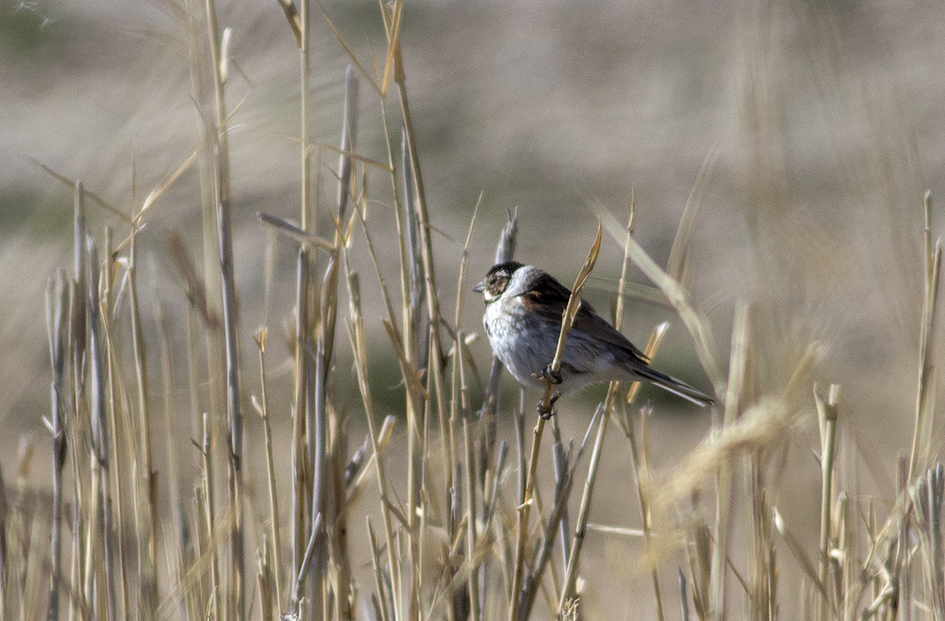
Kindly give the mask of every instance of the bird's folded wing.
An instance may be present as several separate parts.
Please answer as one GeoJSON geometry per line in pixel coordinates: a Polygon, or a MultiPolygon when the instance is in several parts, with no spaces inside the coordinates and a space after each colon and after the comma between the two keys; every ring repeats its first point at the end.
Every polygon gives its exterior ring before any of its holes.
{"type": "MultiPolygon", "coordinates": [[[[528,311],[559,327],[572,292],[548,274],[542,274],[526,293],[521,296],[523,304],[528,311]]],[[[589,303],[583,301],[577,314],[571,332],[579,332],[589,340],[598,340],[605,344],[621,349],[645,362],[649,362],[645,355],[609,323],[598,315],[589,303]]]]}

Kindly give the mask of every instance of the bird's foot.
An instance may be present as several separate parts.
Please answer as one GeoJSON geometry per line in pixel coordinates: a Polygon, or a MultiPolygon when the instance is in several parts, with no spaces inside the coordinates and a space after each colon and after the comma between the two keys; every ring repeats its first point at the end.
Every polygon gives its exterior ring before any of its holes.
{"type": "Polygon", "coordinates": [[[559,369],[557,372],[552,367],[550,364],[538,374],[539,378],[548,382],[551,384],[556,385],[561,384],[563,380],[559,369]]]}
{"type": "Polygon", "coordinates": [[[546,420],[550,419],[554,409],[554,405],[561,396],[559,392],[555,391],[552,395],[546,407],[543,399],[538,403],[537,408],[538,413],[542,418],[546,420]]]}

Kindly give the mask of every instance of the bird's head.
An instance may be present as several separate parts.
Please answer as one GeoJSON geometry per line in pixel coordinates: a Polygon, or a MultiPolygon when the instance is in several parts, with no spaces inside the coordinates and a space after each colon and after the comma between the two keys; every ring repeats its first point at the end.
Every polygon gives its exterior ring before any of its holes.
{"type": "Polygon", "coordinates": [[[485,303],[488,304],[498,299],[504,293],[510,282],[514,273],[524,266],[520,263],[512,261],[498,264],[491,268],[484,279],[474,287],[475,291],[483,293],[484,297],[485,303]]]}

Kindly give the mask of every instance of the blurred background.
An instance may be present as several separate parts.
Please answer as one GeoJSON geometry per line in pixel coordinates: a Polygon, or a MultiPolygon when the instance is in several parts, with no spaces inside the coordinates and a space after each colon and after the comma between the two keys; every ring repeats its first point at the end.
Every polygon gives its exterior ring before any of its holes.
{"type": "MultiPolygon", "coordinates": [[[[933,193],[933,237],[943,230],[935,200],[945,189],[945,7],[937,3],[833,0],[691,2],[457,2],[407,1],[402,38],[409,93],[432,220],[445,315],[452,318],[460,254],[474,208],[480,206],[468,267],[463,327],[480,331],[481,302],[470,290],[492,264],[496,240],[510,209],[520,210],[518,260],[539,265],[570,285],[593,239],[601,210],[624,222],[634,196],[636,240],[664,267],[687,202],[697,211],[681,280],[713,327],[717,359],[726,366],[734,307],[740,300],[752,304],[755,396],[779,391],[810,342],[822,342],[830,352],[813,374],[818,383],[841,383],[843,439],[867,467],[847,473],[854,485],[886,501],[894,496],[895,459],[911,445],[923,280],[923,194],[933,193]]],[[[38,165],[74,180],[128,214],[201,145],[181,25],[173,5],[106,0],[20,0],[0,6],[0,359],[0,467],[15,473],[20,438],[31,437],[37,453],[30,483],[43,486],[51,443],[41,417],[48,415],[50,377],[44,302],[50,277],[72,265],[72,189],[38,165]]],[[[270,354],[276,406],[286,412],[290,398],[289,350],[280,343],[294,306],[295,249],[257,222],[257,211],[298,218],[298,62],[295,42],[277,2],[220,2],[220,24],[232,29],[229,85],[237,282],[246,360],[254,355],[250,334],[264,324],[279,337],[270,354]]],[[[323,17],[327,16],[367,67],[373,50],[382,58],[385,40],[375,2],[324,1],[314,17],[313,140],[336,146],[339,140],[346,54],[323,17]]],[[[197,171],[189,169],[152,210],[140,246],[146,315],[158,299],[172,322],[186,317],[186,301],[166,253],[166,233],[177,232],[196,250],[201,246],[197,171]]],[[[811,419],[777,456],[787,464],[775,503],[800,533],[817,530],[819,466],[812,456],[817,426],[811,419]]],[[[682,322],[660,300],[630,298],[623,331],[641,347],[659,320],[674,324],[653,365],[704,389],[710,388],[682,322]]],[[[648,586],[633,581],[638,544],[591,538],[608,576],[594,582],[588,610],[647,611],[648,586]]],[[[667,469],[708,432],[712,416],[646,391],[659,405],[650,427],[654,466],[667,469]]],[[[624,486],[631,505],[603,498],[595,504],[592,522],[639,526],[624,448],[614,439],[615,462],[602,473],[604,486],[624,486]]],[[[606,236],[587,298],[603,313],[611,306],[620,273],[623,241],[606,236]]],[[[358,153],[386,162],[379,97],[363,79],[358,153]]],[[[394,224],[388,180],[376,174],[370,182],[370,220],[378,231],[394,224]]],[[[599,392],[562,404],[564,435],[580,438],[599,392]]],[[[373,265],[366,256],[353,257],[366,292],[382,314],[373,265]]],[[[379,369],[395,360],[379,319],[367,327],[378,343],[372,355],[379,369]]],[[[90,203],[89,226],[98,234],[107,223],[124,239],[121,221],[90,203]]],[[[324,196],[334,196],[337,156],[326,153],[320,173],[324,196]]],[[[384,414],[396,412],[403,389],[385,383],[382,369],[374,377],[390,393],[384,414]]],[[[484,374],[492,352],[482,338],[471,350],[484,374]]],[[[397,260],[396,246],[374,233],[384,259],[397,260]]],[[[171,346],[183,356],[187,336],[174,330],[171,346]]],[[[176,397],[187,403],[184,377],[175,378],[176,397]]],[[[250,363],[246,391],[258,390],[254,367],[250,363]]],[[[786,573],[782,588],[789,593],[798,579],[786,573]]],[[[649,285],[640,272],[630,270],[634,283],[649,285]]],[[[810,391],[798,397],[813,411],[810,391]]]]}

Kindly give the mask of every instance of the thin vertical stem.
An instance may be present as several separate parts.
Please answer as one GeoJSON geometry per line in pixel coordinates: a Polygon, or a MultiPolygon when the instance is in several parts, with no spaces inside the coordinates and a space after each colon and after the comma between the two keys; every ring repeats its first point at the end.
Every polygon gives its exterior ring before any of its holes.
{"type": "MultiPolygon", "coordinates": [[[[79,180],[74,187],[74,249],[73,256],[74,279],[70,293],[71,323],[70,341],[72,361],[71,371],[72,379],[72,424],[70,430],[74,447],[84,447],[88,441],[85,428],[74,422],[84,419],[86,380],[87,308],[86,234],[83,184],[79,180]]],[[[87,546],[83,545],[82,534],[85,527],[83,518],[86,514],[86,500],[83,496],[80,460],[84,450],[72,451],[75,498],[75,523],[73,527],[73,586],[80,596],[79,601],[83,613],[91,604],[87,597],[87,591],[81,588],[85,582],[85,560],[89,551],[87,546]]]]}
{"type": "MultiPolygon", "coordinates": [[[[821,443],[821,457],[822,479],[820,539],[820,560],[818,576],[826,594],[830,594],[828,570],[829,571],[833,521],[831,513],[833,501],[834,468],[836,453],[836,431],[838,415],[839,387],[835,384],[830,387],[827,399],[815,392],[821,443]]],[[[825,620],[831,617],[831,603],[824,597],[820,597],[819,618],[825,620]]]]}
{"type": "Polygon", "coordinates": [[[479,572],[476,566],[476,545],[477,539],[476,516],[476,483],[478,479],[476,471],[476,464],[470,428],[471,420],[471,409],[468,403],[468,391],[465,385],[465,378],[462,369],[464,342],[464,335],[461,331],[457,333],[455,359],[455,364],[460,367],[460,381],[462,385],[462,399],[463,407],[462,411],[466,468],[467,541],[468,584],[470,611],[470,618],[474,621],[480,621],[481,617],[479,589],[479,572]]]}
{"type": "MultiPolygon", "coordinates": [[[[419,544],[420,535],[418,526],[417,513],[421,484],[418,478],[422,470],[422,457],[418,446],[421,440],[420,419],[425,417],[425,406],[415,388],[408,383],[407,413],[408,441],[408,543],[410,555],[411,583],[409,602],[411,621],[419,619],[420,610],[419,599],[422,568],[419,544]]],[[[409,253],[403,257],[409,262],[404,271],[404,277],[410,276],[405,289],[411,294],[403,300],[404,320],[403,347],[406,361],[415,367],[419,365],[420,351],[426,349],[419,347],[419,337],[421,290],[416,281],[422,265],[417,255],[417,239],[410,234],[417,214],[415,208],[416,187],[413,181],[407,134],[404,130],[402,156],[403,186],[407,237],[410,241],[409,253]]],[[[453,472],[446,472],[446,482],[450,481],[453,472]]]]}
{"type": "Polygon", "coordinates": [[[110,476],[110,438],[106,408],[106,372],[100,316],[98,255],[91,237],[87,241],[88,279],[88,304],[89,318],[91,397],[92,453],[93,473],[97,471],[98,496],[95,500],[98,504],[92,523],[96,537],[101,537],[99,548],[103,556],[104,582],[99,588],[104,591],[107,619],[116,620],[115,576],[111,511],[110,476]]]}
{"type": "Polygon", "coordinates": [[[244,591],[245,569],[241,498],[243,483],[242,465],[243,447],[243,425],[240,405],[236,297],[232,239],[230,175],[225,89],[227,59],[222,52],[215,0],[206,0],[208,38],[215,99],[214,168],[214,193],[217,215],[218,266],[221,279],[224,344],[226,371],[226,409],[229,434],[228,459],[228,494],[229,508],[233,515],[233,525],[230,535],[231,558],[227,595],[228,604],[233,608],[228,613],[241,620],[245,614],[244,591]]]}
{"type": "Polygon", "coordinates": [[[51,543],[52,566],[50,580],[50,596],[47,617],[48,621],[59,621],[60,582],[62,571],[61,547],[63,494],[63,468],[65,464],[67,446],[64,426],[65,406],[65,389],[66,335],[68,328],[68,290],[66,286],[64,273],[59,271],[54,284],[50,289],[47,300],[47,312],[49,327],[50,354],[53,373],[53,379],[51,383],[51,429],[53,436],[53,497],[51,543]]]}
{"type": "MultiPolygon", "coordinates": [[[[351,319],[348,325],[348,332],[354,359],[355,370],[365,412],[373,455],[373,461],[380,497],[386,499],[389,493],[378,433],[376,428],[374,408],[368,378],[368,366],[364,322],[361,310],[361,301],[360,288],[354,274],[346,269],[348,277],[351,319]]],[[[401,586],[400,562],[394,553],[395,538],[390,509],[387,503],[382,502],[382,515],[385,531],[387,560],[392,582],[392,592],[395,597],[399,597],[401,586]]],[[[392,618],[400,618],[399,607],[394,601],[392,618]]],[[[382,599],[383,610],[387,609],[386,600],[379,588],[378,595],[382,599]]],[[[374,534],[369,522],[368,526],[373,546],[374,534]]],[[[378,557],[375,553],[375,566],[378,557]]]]}
{"type": "MultiPolygon", "coordinates": [[[[114,346],[109,309],[113,307],[112,286],[114,275],[113,237],[111,228],[105,228],[105,257],[102,282],[103,283],[101,320],[105,338],[109,396],[108,414],[109,418],[108,424],[113,438],[111,460],[114,474],[114,488],[116,516],[113,536],[118,543],[119,567],[119,576],[126,576],[131,570],[128,566],[129,553],[126,546],[129,538],[124,536],[125,512],[123,473],[124,458],[128,453],[119,449],[119,438],[124,438],[126,451],[130,451],[134,444],[126,422],[123,435],[119,434],[118,419],[120,378],[118,372],[118,355],[114,346]]],[[[121,603],[122,619],[128,619],[130,614],[129,605],[129,580],[119,580],[121,591],[121,603]]]]}
{"type": "Polygon", "coordinates": [[[260,610],[262,621],[268,621],[273,619],[278,608],[275,604],[272,591],[273,582],[271,568],[269,561],[269,557],[267,541],[264,536],[262,549],[257,552],[257,586],[260,596],[260,610]]]}
{"type": "MultiPolygon", "coordinates": [[[[728,552],[732,479],[731,466],[727,463],[721,463],[717,477],[716,520],[715,545],[712,551],[709,580],[712,590],[708,595],[707,609],[711,620],[725,619],[725,564],[728,552]]],[[[748,363],[749,323],[750,316],[748,306],[740,302],[736,307],[730,357],[729,373],[724,407],[723,430],[735,424],[741,405],[748,363]]]]}
{"type": "Polygon", "coordinates": [[[210,612],[211,620],[221,620],[220,584],[219,555],[217,550],[216,523],[215,512],[212,455],[212,421],[209,414],[203,413],[203,439],[201,451],[203,466],[203,507],[208,548],[204,553],[209,555],[211,574],[210,612]]]}
{"type": "MultiPolygon", "coordinates": [[[[171,509],[175,533],[181,534],[183,530],[179,482],[180,478],[177,464],[176,445],[172,416],[172,361],[168,330],[165,321],[161,301],[154,302],[153,310],[154,320],[160,335],[160,348],[163,385],[164,425],[168,473],[171,509]]],[[[176,581],[186,576],[186,567],[183,561],[183,540],[176,546],[172,546],[166,551],[176,581]]],[[[181,613],[185,614],[184,594],[179,594],[177,598],[181,613]]]]}
{"type": "Polygon", "coordinates": [[[917,475],[920,459],[927,460],[930,450],[931,432],[935,407],[930,406],[934,401],[935,376],[932,351],[942,256],[942,242],[939,238],[933,246],[931,239],[931,198],[928,191],[925,196],[925,271],[922,319],[920,330],[919,364],[918,383],[916,397],[914,431],[907,480],[912,481],[917,475]]]}
{"type": "Polygon", "coordinates": [[[530,508],[533,503],[533,492],[535,485],[535,478],[537,471],[537,466],[546,418],[540,415],[533,431],[532,447],[528,464],[524,497],[524,502],[518,507],[517,516],[517,528],[516,555],[511,594],[511,605],[509,617],[509,621],[520,621],[520,594],[524,571],[524,561],[530,508]]]}
{"type": "Polygon", "coordinates": [[[306,446],[306,424],[307,396],[305,388],[308,375],[308,356],[305,351],[309,340],[307,327],[308,321],[309,274],[310,266],[307,250],[303,247],[299,252],[297,270],[296,310],[295,359],[295,395],[293,413],[292,448],[293,458],[291,535],[292,539],[292,584],[296,581],[304,552],[306,539],[307,493],[310,467],[306,446]]]}
{"type": "MultiPolygon", "coordinates": [[[[308,413],[312,405],[309,401],[306,387],[310,373],[308,356],[306,352],[312,331],[310,301],[310,276],[313,258],[304,246],[300,251],[298,263],[295,358],[295,391],[293,427],[293,454],[292,545],[292,584],[298,580],[306,544],[307,515],[309,507],[306,502],[310,481],[312,465],[309,452],[306,447],[308,436],[312,433],[309,429],[308,413]]],[[[303,230],[314,233],[317,229],[317,220],[314,216],[314,203],[312,195],[312,171],[310,147],[308,143],[309,130],[310,36],[310,4],[308,0],[300,0],[297,40],[299,51],[299,82],[300,180],[301,184],[300,205],[300,222],[303,230]]]]}
{"type": "MultiPolygon", "coordinates": [[[[542,400],[538,405],[539,417],[534,430],[523,504],[518,508],[516,555],[511,594],[510,621],[519,621],[520,597],[524,572],[525,552],[530,510],[533,503],[538,456],[546,419],[553,415],[552,409],[554,401],[554,385],[547,376],[544,380],[546,387],[542,400]]],[[[596,238],[576,279],[563,318],[555,355],[549,365],[547,375],[552,377],[560,371],[567,338],[581,304],[581,296],[584,285],[596,262],[601,243],[602,229],[599,225],[596,238]]]]}
{"type": "Polygon", "coordinates": [[[150,411],[148,403],[148,372],[145,343],[137,292],[135,241],[133,237],[129,253],[128,275],[131,324],[137,383],[138,415],[138,444],[135,456],[135,494],[138,549],[139,586],[138,613],[140,619],[151,620],[158,605],[158,593],[156,561],[157,557],[157,521],[152,462],[152,453],[150,441],[150,411]]]}
{"type": "MultiPolygon", "coordinates": [[[[558,605],[558,614],[562,615],[568,602],[572,596],[577,575],[577,568],[583,545],[596,476],[608,425],[611,418],[619,384],[612,381],[609,386],[602,419],[595,442],[576,525],[573,542],[568,557],[565,578],[558,605]]],[[[632,232],[634,206],[632,202],[628,221],[624,260],[615,315],[615,327],[619,330],[622,312],[622,302],[628,264],[628,248],[632,232]]],[[[650,345],[654,350],[659,340],[651,339],[650,345]]],[[[645,355],[649,358],[655,353],[648,348],[645,355]]]]}
{"type": "Polygon", "coordinates": [[[573,595],[575,583],[577,578],[577,570],[585,536],[593,492],[607,428],[617,394],[618,382],[611,382],[609,387],[603,416],[597,434],[575,528],[573,541],[567,563],[565,578],[558,604],[558,615],[562,614],[573,595]]]}
{"type": "MultiPolygon", "coordinates": [[[[278,607],[283,593],[281,579],[283,566],[281,556],[282,547],[278,501],[271,429],[268,411],[268,402],[267,379],[265,367],[265,349],[268,333],[268,329],[262,329],[253,336],[258,348],[261,390],[261,401],[256,408],[263,421],[265,449],[267,466],[270,517],[271,525],[273,571],[275,586],[275,603],[278,607]]],[[[268,554],[264,558],[267,569],[269,568],[268,554]]]]}

